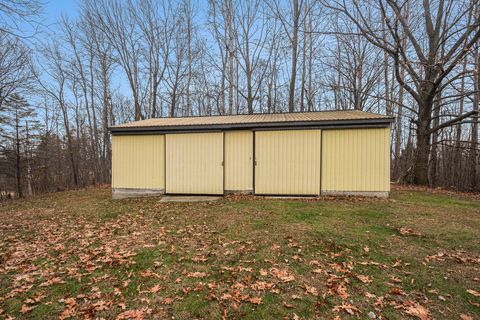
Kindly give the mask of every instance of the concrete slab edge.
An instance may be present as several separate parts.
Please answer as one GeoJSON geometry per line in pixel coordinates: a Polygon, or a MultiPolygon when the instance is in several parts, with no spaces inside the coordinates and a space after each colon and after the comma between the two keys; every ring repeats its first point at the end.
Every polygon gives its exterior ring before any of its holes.
{"type": "Polygon", "coordinates": [[[123,188],[112,188],[112,198],[115,199],[136,198],[134,197],[146,197],[157,196],[165,194],[165,190],[163,189],[145,189],[123,188]]]}
{"type": "Polygon", "coordinates": [[[390,192],[386,191],[322,191],[320,196],[352,196],[369,197],[388,198],[390,192]]]}
{"type": "MultiPolygon", "coordinates": [[[[123,199],[128,198],[141,197],[160,196],[165,194],[165,189],[147,189],[125,188],[112,188],[112,199],[123,199]]],[[[368,197],[389,198],[389,191],[322,191],[320,196],[353,196],[368,197]]],[[[301,198],[309,199],[316,198],[314,197],[291,196],[281,195],[275,196],[273,195],[269,195],[268,198],[287,199],[287,198],[296,199],[303,199],[301,198]]],[[[252,191],[225,191],[225,194],[252,194],[252,191]]],[[[187,195],[192,197],[196,195],[194,195],[187,195]]]]}

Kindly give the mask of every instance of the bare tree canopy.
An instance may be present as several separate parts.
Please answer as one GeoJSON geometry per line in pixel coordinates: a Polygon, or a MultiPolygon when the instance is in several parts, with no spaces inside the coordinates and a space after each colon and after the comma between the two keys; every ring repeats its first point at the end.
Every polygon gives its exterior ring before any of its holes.
{"type": "Polygon", "coordinates": [[[458,78],[457,67],[473,46],[478,45],[480,34],[480,17],[477,12],[473,17],[472,13],[478,2],[468,2],[441,0],[435,2],[423,1],[422,5],[415,3],[418,7],[412,8],[408,6],[409,2],[402,3],[392,0],[386,1],[366,1],[348,3],[344,2],[330,1],[324,5],[334,12],[342,15],[355,26],[363,37],[376,47],[386,52],[393,59],[395,78],[401,87],[406,90],[416,102],[416,107],[411,109],[416,116],[413,122],[416,126],[417,142],[417,149],[414,165],[414,182],[420,184],[428,184],[428,164],[431,135],[441,129],[454,124],[478,113],[474,110],[456,116],[452,119],[441,124],[432,125],[432,121],[434,109],[434,101],[450,83],[458,78]],[[403,76],[400,72],[400,68],[405,70],[407,77],[403,76]],[[407,8],[412,12],[407,18],[406,14],[407,8]],[[387,32],[386,38],[381,32],[387,32]]]}
{"type": "Polygon", "coordinates": [[[478,113],[480,100],[479,44],[480,40],[480,13],[478,1],[470,0],[331,0],[179,0],[86,0],[78,3],[76,15],[56,16],[58,23],[48,31],[36,33],[38,22],[44,19],[41,1],[6,1],[0,4],[0,123],[4,133],[12,123],[14,107],[27,105],[35,111],[26,125],[23,118],[18,118],[25,130],[19,130],[18,135],[4,134],[0,140],[0,188],[5,192],[27,194],[109,182],[111,150],[108,127],[121,122],[159,117],[358,109],[394,116],[396,120],[392,127],[391,176],[395,181],[466,190],[480,190],[478,113]],[[7,104],[12,99],[26,103],[7,104]],[[24,41],[25,37],[32,37],[36,41],[24,41]]]}
{"type": "Polygon", "coordinates": [[[34,35],[38,29],[39,20],[38,19],[42,9],[41,2],[34,0],[2,0],[0,3],[0,33],[7,33],[16,37],[30,37],[34,35]]]}

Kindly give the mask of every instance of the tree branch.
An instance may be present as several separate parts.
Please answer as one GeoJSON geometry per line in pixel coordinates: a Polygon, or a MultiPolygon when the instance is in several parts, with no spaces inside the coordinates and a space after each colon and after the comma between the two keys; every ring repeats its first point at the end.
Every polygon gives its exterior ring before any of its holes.
{"type": "Polygon", "coordinates": [[[455,118],[445,122],[429,130],[428,134],[431,134],[437,131],[446,127],[451,126],[467,118],[479,113],[479,111],[474,110],[469,112],[468,112],[455,118]]]}

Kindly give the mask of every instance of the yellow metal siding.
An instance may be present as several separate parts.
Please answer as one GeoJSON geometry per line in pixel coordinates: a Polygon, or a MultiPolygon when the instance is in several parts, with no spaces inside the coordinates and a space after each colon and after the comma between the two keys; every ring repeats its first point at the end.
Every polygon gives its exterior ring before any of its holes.
{"type": "Polygon", "coordinates": [[[325,130],[322,133],[322,191],[390,191],[390,158],[389,154],[390,144],[390,128],[325,130]]]}
{"type": "Polygon", "coordinates": [[[253,187],[253,132],[248,130],[244,130],[240,131],[225,131],[225,190],[234,191],[251,191],[253,187]]]}
{"type": "Polygon", "coordinates": [[[112,138],[112,188],[119,188],[156,189],[164,189],[164,135],[134,135],[130,136],[124,135],[118,136],[114,135],[112,138]]]}
{"type": "Polygon", "coordinates": [[[320,130],[285,130],[281,131],[257,131],[255,134],[255,156],[256,160],[255,175],[255,193],[260,194],[303,195],[318,195],[320,192],[320,140],[321,134],[320,130]]]}
{"type": "Polygon", "coordinates": [[[168,134],[166,134],[166,193],[172,193],[195,194],[223,194],[223,133],[217,133],[168,134]]]}

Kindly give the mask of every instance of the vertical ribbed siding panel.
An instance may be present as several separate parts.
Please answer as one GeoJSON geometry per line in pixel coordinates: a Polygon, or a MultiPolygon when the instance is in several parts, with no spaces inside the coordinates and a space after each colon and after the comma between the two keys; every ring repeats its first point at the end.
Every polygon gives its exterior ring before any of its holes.
{"type": "Polygon", "coordinates": [[[225,190],[232,191],[251,191],[253,188],[253,132],[248,130],[244,130],[240,131],[225,131],[225,190]]]}
{"type": "Polygon", "coordinates": [[[168,134],[166,134],[166,192],[176,194],[223,194],[223,133],[217,133],[168,134]]]}
{"type": "Polygon", "coordinates": [[[255,142],[255,155],[257,164],[255,168],[255,194],[303,195],[318,195],[320,191],[320,130],[284,130],[282,131],[256,131],[255,142]]]}
{"type": "Polygon", "coordinates": [[[112,188],[151,189],[164,189],[164,135],[146,135],[118,136],[114,135],[112,138],[112,188]]]}
{"type": "Polygon", "coordinates": [[[390,128],[373,128],[371,129],[361,129],[323,130],[322,160],[322,191],[390,191],[390,159],[389,154],[390,146],[390,128]]]}

